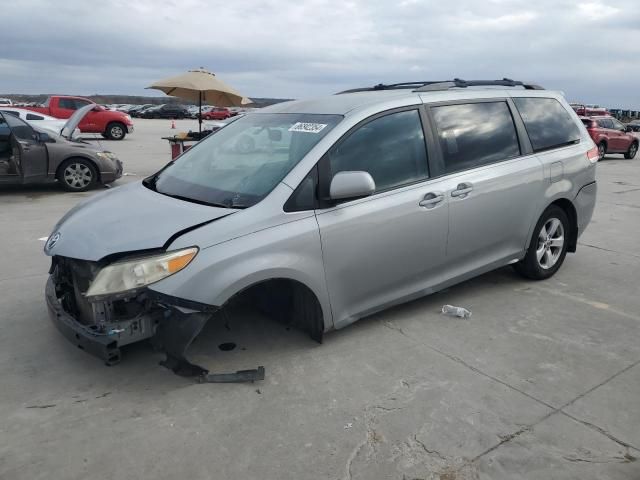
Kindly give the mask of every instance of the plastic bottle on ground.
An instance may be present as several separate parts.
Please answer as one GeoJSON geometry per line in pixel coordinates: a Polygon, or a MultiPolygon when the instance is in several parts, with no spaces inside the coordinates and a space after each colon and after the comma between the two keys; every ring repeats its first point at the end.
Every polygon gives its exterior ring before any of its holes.
{"type": "Polygon", "coordinates": [[[472,314],[472,312],[462,307],[458,307],[450,305],[444,305],[442,308],[442,313],[451,316],[462,318],[469,318],[472,314]]]}

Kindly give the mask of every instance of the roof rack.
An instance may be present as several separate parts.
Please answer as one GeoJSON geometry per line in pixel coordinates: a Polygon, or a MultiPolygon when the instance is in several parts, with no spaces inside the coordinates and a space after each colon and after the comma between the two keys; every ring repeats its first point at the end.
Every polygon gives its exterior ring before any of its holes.
{"type": "Polygon", "coordinates": [[[416,92],[443,91],[455,88],[464,88],[478,86],[492,86],[515,87],[520,86],[528,90],[545,90],[541,86],[505,78],[501,80],[463,80],[457,78],[453,80],[439,81],[407,82],[391,84],[378,84],[372,87],[359,88],[347,90],[337,93],[342,94],[369,91],[405,89],[410,89],[416,92]]]}

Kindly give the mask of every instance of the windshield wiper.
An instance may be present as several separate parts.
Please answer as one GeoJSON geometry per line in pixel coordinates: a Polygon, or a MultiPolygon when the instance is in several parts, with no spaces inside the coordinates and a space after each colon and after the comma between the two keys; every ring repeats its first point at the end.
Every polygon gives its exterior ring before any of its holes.
{"type": "Polygon", "coordinates": [[[196,199],[189,197],[175,194],[171,194],[163,192],[157,192],[170,197],[189,202],[208,206],[212,206],[222,208],[242,208],[222,203],[212,202],[196,199]]]}

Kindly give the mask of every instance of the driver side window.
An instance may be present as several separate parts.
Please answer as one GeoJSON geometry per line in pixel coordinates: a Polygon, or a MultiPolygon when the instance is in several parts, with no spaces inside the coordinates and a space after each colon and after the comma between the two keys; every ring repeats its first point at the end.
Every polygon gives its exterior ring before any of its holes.
{"type": "Polygon", "coordinates": [[[12,133],[20,140],[34,140],[35,136],[35,132],[27,123],[20,119],[11,115],[5,115],[5,119],[10,128],[12,133]]]}
{"type": "Polygon", "coordinates": [[[340,143],[329,155],[329,161],[332,176],[341,171],[367,171],[373,178],[376,185],[376,191],[382,191],[416,182],[428,178],[426,145],[421,121],[418,110],[409,110],[389,114],[375,119],[361,126],[340,143]]]}

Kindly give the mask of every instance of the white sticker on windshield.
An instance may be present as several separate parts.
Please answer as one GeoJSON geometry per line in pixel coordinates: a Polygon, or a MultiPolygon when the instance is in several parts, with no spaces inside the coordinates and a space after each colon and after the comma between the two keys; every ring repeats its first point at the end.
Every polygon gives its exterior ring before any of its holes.
{"type": "Polygon", "coordinates": [[[319,133],[321,131],[328,125],[326,124],[301,122],[297,122],[288,129],[288,131],[293,132],[319,133]]]}

